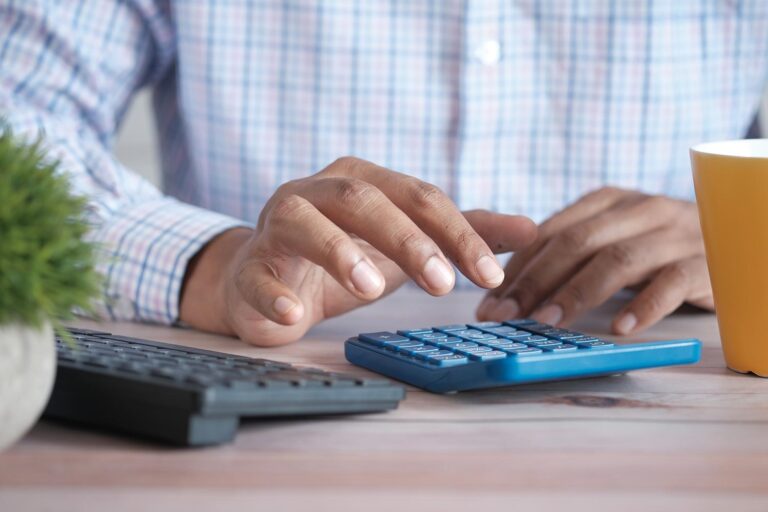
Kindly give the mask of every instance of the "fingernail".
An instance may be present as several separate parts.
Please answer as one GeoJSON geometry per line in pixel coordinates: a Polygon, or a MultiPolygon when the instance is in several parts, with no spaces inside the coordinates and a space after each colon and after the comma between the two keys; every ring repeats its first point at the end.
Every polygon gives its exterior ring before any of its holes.
{"type": "Polygon", "coordinates": [[[492,296],[487,296],[482,300],[477,309],[476,313],[478,317],[482,316],[484,317],[496,307],[498,303],[498,299],[492,296]]]}
{"type": "Polygon", "coordinates": [[[520,307],[518,303],[515,299],[510,298],[506,298],[499,303],[497,307],[494,311],[494,316],[498,318],[502,318],[511,320],[519,317],[520,311],[520,307]]]}
{"type": "Polygon", "coordinates": [[[625,313],[616,323],[616,329],[619,333],[624,334],[628,334],[634,329],[637,324],[637,317],[632,313],[625,313]]]}
{"type": "Polygon", "coordinates": [[[452,288],[454,281],[454,275],[452,270],[437,256],[433,256],[429,258],[424,267],[422,275],[428,286],[434,290],[443,290],[452,288]]]}
{"type": "Polygon", "coordinates": [[[476,263],[476,269],[481,278],[488,284],[494,287],[502,283],[504,276],[504,271],[498,263],[496,259],[487,255],[483,255],[476,263]]]}
{"type": "Polygon", "coordinates": [[[545,324],[556,325],[560,322],[563,316],[563,311],[562,307],[556,304],[549,304],[540,309],[532,315],[533,319],[545,324]]]}
{"type": "Polygon", "coordinates": [[[368,295],[372,294],[380,289],[383,284],[383,280],[380,274],[365,260],[360,260],[353,268],[350,275],[352,283],[357,290],[363,294],[368,295]]]}
{"type": "Polygon", "coordinates": [[[285,296],[280,296],[273,302],[273,309],[281,316],[286,314],[292,310],[293,308],[297,306],[297,303],[285,296]]]}

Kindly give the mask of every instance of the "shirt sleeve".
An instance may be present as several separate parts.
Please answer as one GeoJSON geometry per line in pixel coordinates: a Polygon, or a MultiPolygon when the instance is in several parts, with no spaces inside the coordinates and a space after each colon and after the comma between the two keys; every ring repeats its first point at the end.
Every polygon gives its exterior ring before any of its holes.
{"type": "Polygon", "coordinates": [[[34,140],[40,137],[50,156],[60,161],[62,171],[69,176],[74,193],[87,197],[91,237],[103,249],[98,268],[104,277],[103,296],[96,302],[97,313],[116,319],[171,323],[178,319],[180,289],[189,259],[217,234],[246,222],[185,204],[161,193],[148,182],[119,163],[110,151],[119,121],[135,92],[158,81],[173,65],[175,46],[169,6],[158,0],[5,0],[0,6],[0,81],[0,116],[4,125],[25,139],[34,140]]]}

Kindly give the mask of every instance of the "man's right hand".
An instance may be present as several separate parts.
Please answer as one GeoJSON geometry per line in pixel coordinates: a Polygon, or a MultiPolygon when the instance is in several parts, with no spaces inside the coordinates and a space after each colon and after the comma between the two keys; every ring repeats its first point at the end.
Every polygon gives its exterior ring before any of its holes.
{"type": "Polygon", "coordinates": [[[189,265],[181,299],[181,320],[193,327],[214,332],[235,335],[252,344],[263,346],[278,345],[299,339],[313,324],[379,298],[400,286],[409,277],[431,295],[444,295],[454,287],[455,277],[451,262],[474,283],[488,289],[502,284],[504,274],[493,253],[514,251],[531,244],[537,233],[534,223],[525,217],[499,214],[483,210],[461,212],[442,191],[430,184],[353,157],[343,157],[313,176],[283,184],[265,205],[255,230],[235,229],[225,232],[205,246],[189,265]]]}

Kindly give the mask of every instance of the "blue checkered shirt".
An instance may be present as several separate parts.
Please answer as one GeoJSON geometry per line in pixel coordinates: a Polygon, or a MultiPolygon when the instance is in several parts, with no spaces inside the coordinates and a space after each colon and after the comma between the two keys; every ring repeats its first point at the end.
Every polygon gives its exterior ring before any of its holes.
{"type": "Polygon", "coordinates": [[[591,189],[608,184],[684,198],[693,197],[686,148],[701,141],[742,137],[757,108],[768,70],[768,2],[762,0],[168,0],[0,0],[0,114],[16,132],[32,137],[43,132],[52,154],[61,160],[77,192],[89,196],[94,238],[113,254],[101,264],[106,278],[102,310],[113,317],[170,323],[177,319],[179,291],[188,260],[213,236],[233,226],[252,223],[280,183],[314,173],[342,155],[355,155],[432,182],[450,194],[462,208],[484,208],[526,214],[539,221],[591,189]],[[112,142],[132,98],[141,88],[153,88],[162,155],[164,194],[115,160],[112,142]]]}

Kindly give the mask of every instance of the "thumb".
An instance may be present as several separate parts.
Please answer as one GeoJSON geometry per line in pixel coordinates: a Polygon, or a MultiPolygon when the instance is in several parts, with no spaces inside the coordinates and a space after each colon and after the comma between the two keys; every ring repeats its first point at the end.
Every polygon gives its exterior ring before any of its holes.
{"type": "Polygon", "coordinates": [[[482,237],[494,253],[502,253],[521,250],[531,244],[537,237],[538,229],[535,223],[530,219],[524,216],[503,214],[490,211],[477,209],[462,212],[475,231],[482,237]]]}

